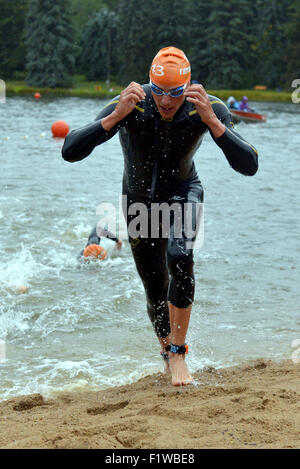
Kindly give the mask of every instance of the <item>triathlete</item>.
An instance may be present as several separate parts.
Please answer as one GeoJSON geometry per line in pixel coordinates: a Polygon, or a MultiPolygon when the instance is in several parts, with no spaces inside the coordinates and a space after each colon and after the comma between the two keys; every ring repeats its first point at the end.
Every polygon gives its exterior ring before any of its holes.
{"type": "Polygon", "coordinates": [[[122,241],[112,233],[105,228],[100,227],[102,226],[97,225],[91,232],[88,238],[87,244],[80,254],[80,258],[95,258],[103,260],[107,257],[107,253],[105,249],[100,245],[101,241],[101,237],[104,237],[110,239],[116,243],[116,247],[119,251],[122,247],[122,241]]]}
{"type": "MultiPolygon", "coordinates": [[[[131,83],[101,111],[95,121],[68,134],[62,150],[63,158],[70,162],[78,161],[88,156],[96,146],[108,140],[119,131],[124,157],[123,193],[126,197],[123,207],[129,230],[129,240],[137,269],[145,289],[148,312],[162,349],[161,354],[166,360],[166,369],[171,370],[172,385],[184,385],[190,383],[192,379],[184,359],[187,348],[185,343],[194,296],[193,247],[194,235],[175,229],[176,217],[169,209],[170,230],[167,238],[161,230],[158,236],[149,231],[143,222],[145,214],[144,206],[151,215],[156,205],[164,203],[169,205],[175,202],[183,209],[185,204],[192,206],[192,215],[189,220],[195,228],[199,221],[199,205],[203,200],[203,190],[192,159],[208,130],[215,142],[222,150],[232,168],[245,175],[254,175],[258,168],[258,152],[233,130],[230,113],[227,107],[220,99],[208,95],[201,84],[190,84],[191,74],[190,63],[182,51],[174,47],[168,47],[159,51],[153,60],[150,70],[150,83],[142,86],[135,82],[131,83]],[[136,235],[132,227],[137,211],[140,224],[144,228],[136,235]]],[[[161,216],[169,214],[166,209],[161,216]]]]}

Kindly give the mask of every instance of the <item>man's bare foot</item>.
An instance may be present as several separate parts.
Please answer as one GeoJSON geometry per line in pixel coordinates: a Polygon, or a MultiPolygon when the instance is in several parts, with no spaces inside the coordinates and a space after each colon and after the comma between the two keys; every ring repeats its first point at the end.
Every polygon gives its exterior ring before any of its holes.
{"type": "Polygon", "coordinates": [[[169,366],[172,377],[172,385],[177,386],[185,385],[190,384],[193,380],[193,379],[189,372],[186,364],[184,359],[184,355],[181,354],[169,353],[169,366]]]}

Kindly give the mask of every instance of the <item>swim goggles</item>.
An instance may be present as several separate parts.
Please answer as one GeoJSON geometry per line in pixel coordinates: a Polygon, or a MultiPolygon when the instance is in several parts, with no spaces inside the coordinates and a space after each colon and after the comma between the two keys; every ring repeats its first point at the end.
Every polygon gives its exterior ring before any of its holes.
{"type": "Polygon", "coordinates": [[[183,93],[187,85],[187,83],[168,92],[166,92],[151,82],[151,79],[150,81],[150,85],[151,89],[155,94],[160,96],[165,95],[170,96],[174,98],[180,97],[183,93]]]}

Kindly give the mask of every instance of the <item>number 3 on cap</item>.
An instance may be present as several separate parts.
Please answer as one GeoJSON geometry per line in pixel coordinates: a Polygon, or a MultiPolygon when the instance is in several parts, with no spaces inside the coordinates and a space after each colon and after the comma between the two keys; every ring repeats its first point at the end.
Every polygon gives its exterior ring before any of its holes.
{"type": "Polygon", "coordinates": [[[154,74],[158,76],[163,76],[164,74],[164,68],[163,66],[154,64],[153,66],[152,64],[152,70],[153,74],[154,74]]]}

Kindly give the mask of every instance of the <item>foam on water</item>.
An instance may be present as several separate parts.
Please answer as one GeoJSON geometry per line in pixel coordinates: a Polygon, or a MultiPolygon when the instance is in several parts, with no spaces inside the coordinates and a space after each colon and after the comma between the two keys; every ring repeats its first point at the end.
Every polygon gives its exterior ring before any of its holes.
{"type": "Polygon", "coordinates": [[[3,261],[6,258],[5,253],[0,251],[0,255],[2,260],[1,264],[0,279],[0,291],[3,289],[11,290],[15,290],[18,286],[23,285],[29,285],[32,278],[39,275],[39,271],[42,267],[33,257],[30,251],[27,247],[22,246],[18,252],[12,254],[8,259],[3,261]]]}

